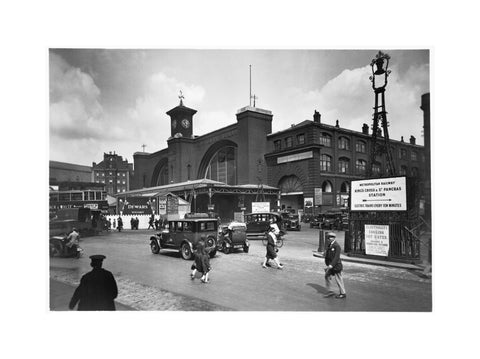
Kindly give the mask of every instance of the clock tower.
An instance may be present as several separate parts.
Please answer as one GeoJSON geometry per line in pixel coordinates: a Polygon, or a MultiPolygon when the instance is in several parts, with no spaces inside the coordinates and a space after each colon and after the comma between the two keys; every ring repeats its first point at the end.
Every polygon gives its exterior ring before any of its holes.
{"type": "Polygon", "coordinates": [[[171,120],[171,137],[175,137],[177,138],[182,137],[187,138],[191,138],[193,134],[193,116],[197,111],[193,109],[187,107],[183,105],[183,96],[180,91],[180,104],[176,107],[168,111],[166,114],[170,116],[171,120]]]}

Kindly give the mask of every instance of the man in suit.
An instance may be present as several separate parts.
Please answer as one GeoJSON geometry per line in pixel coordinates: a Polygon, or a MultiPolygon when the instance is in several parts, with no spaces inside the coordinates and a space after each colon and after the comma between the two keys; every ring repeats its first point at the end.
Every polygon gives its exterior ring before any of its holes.
{"type": "Polygon", "coordinates": [[[81,277],[80,284],[75,291],[69,304],[69,308],[73,309],[78,301],[78,311],[111,310],[115,310],[114,299],[117,297],[118,293],[117,285],[112,273],[102,268],[103,261],[106,257],[103,255],[92,255],[90,257],[93,270],[81,277]]]}
{"type": "Polygon", "coordinates": [[[340,257],[341,249],[340,245],[336,241],[336,234],[331,232],[326,234],[327,246],[325,253],[325,279],[326,285],[328,292],[323,297],[332,297],[335,293],[331,289],[331,278],[334,277],[341,293],[335,296],[338,299],[346,299],[346,293],[342,275],[343,266],[340,257]]]}

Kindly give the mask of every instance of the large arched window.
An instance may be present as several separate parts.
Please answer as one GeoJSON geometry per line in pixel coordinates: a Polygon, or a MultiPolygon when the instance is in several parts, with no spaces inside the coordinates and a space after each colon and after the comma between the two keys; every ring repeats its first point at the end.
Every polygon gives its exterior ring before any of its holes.
{"type": "Polygon", "coordinates": [[[332,161],[332,157],[328,155],[324,154],[323,153],[320,157],[320,170],[323,171],[329,172],[332,170],[331,165],[332,161]]]}
{"type": "Polygon", "coordinates": [[[219,149],[212,157],[207,167],[205,174],[205,178],[225,183],[229,185],[237,185],[237,151],[236,147],[232,146],[226,146],[219,149]]]}
{"type": "Polygon", "coordinates": [[[157,185],[159,186],[168,184],[169,183],[168,176],[168,165],[164,165],[166,166],[163,166],[159,173],[157,185]]]}
{"type": "Polygon", "coordinates": [[[298,177],[294,175],[289,175],[291,176],[286,176],[282,178],[279,182],[278,186],[281,192],[282,193],[286,194],[290,193],[303,192],[303,187],[298,177]]]}
{"type": "Polygon", "coordinates": [[[381,175],[381,164],[379,162],[375,162],[372,166],[372,174],[375,175],[381,175]]]}

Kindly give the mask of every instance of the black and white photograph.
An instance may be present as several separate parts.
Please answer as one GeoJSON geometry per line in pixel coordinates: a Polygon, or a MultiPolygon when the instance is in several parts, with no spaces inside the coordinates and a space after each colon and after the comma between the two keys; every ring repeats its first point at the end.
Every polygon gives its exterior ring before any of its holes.
{"type": "Polygon", "coordinates": [[[478,22],[474,2],[397,2],[251,1],[92,1],[23,1],[3,5],[0,26],[2,37],[1,75],[2,120],[2,290],[3,356],[63,358],[166,358],[380,358],[475,357],[475,324],[479,321],[476,255],[480,249],[476,234],[478,194],[476,187],[477,124],[474,117],[480,79],[476,66],[478,22]]]}
{"type": "Polygon", "coordinates": [[[75,309],[75,301],[65,302],[66,295],[78,286],[78,310],[275,311],[355,311],[430,312],[432,304],[431,259],[430,118],[430,54],[428,49],[336,50],[49,49],[49,128],[50,134],[49,193],[50,311],[75,309]],[[102,284],[83,284],[98,255],[104,256],[102,271],[109,270],[115,278],[117,289],[106,292],[102,284]],[[103,303],[106,295],[115,305],[103,303]]]}

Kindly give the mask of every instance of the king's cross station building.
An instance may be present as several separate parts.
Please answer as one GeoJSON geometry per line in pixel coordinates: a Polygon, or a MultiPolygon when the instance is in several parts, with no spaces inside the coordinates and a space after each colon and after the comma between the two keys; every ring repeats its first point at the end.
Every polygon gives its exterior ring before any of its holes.
{"type": "MultiPolygon", "coordinates": [[[[153,212],[168,214],[162,197],[173,195],[191,203],[191,212],[216,213],[223,220],[235,219],[235,213],[252,212],[252,202],[270,202],[270,210],[286,210],[307,213],[318,213],[331,209],[347,206],[351,180],[366,179],[367,168],[370,155],[371,135],[367,124],[357,131],[340,127],[338,119],[335,126],[322,123],[320,113],[314,110],[313,119],[300,122],[280,131],[272,133],[273,115],[271,111],[251,106],[244,107],[237,111],[235,123],[200,136],[194,134],[194,116],[198,111],[185,106],[181,96],[180,104],[167,112],[170,119],[171,135],[167,141],[167,147],[152,153],[144,152],[134,152],[134,175],[130,182],[130,190],[115,195],[124,202],[133,197],[141,197],[157,205],[153,212]]],[[[407,141],[389,139],[398,175],[421,178],[424,174],[425,160],[424,146],[417,145],[413,136],[407,141]]],[[[382,178],[387,172],[385,160],[381,155],[373,165],[373,176],[382,178]]]]}

